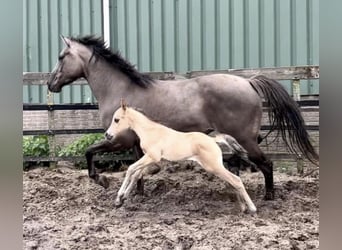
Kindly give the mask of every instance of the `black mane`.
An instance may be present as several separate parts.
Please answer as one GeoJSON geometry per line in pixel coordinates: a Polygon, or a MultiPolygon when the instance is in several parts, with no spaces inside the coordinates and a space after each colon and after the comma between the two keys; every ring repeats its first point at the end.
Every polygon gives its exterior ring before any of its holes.
{"type": "Polygon", "coordinates": [[[126,75],[133,83],[145,88],[153,82],[153,79],[149,75],[141,73],[135,69],[134,65],[129,62],[123,58],[119,52],[114,53],[111,49],[106,47],[104,40],[102,38],[89,35],[91,36],[86,36],[74,38],[69,38],[72,40],[82,44],[93,49],[93,55],[104,58],[105,60],[126,75]]]}

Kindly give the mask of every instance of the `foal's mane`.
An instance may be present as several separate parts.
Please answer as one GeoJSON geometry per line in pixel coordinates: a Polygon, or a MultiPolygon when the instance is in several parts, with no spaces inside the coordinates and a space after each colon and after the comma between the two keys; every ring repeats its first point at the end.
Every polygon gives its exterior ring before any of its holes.
{"type": "Polygon", "coordinates": [[[131,107],[127,106],[130,108],[136,111],[137,111],[142,114],[148,119],[151,121],[158,123],[159,123],[166,126],[161,120],[151,119],[153,118],[149,117],[143,109],[136,107],[131,107]]]}
{"type": "Polygon", "coordinates": [[[93,55],[104,58],[108,63],[112,65],[119,70],[124,74],[130,79],[132,83],[144,88],[148,87],[154,80],[150,76],[146,74],[141,73],[135,69],[134,65],[133,65],[121,56],[120,52],[114,52],[109,48],[106,47],[104,40],[100,37],[96,37],[92,35],[87,36],[79,37],[76,38],[74,37],[69,38],[72,40],[82,44],[93,49],[93,55]]]}

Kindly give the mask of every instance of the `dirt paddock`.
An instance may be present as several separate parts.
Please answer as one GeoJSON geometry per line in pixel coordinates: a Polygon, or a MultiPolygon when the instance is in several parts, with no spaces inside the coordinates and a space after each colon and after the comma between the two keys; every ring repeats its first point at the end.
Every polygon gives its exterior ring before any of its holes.
{"type": "Polygon", "coordinates": [[[199,167],[187,164],[167,164],[160,173],[145,178],[145,195],[141,196],[133,193],[123,206],[117,209],[113,205],[116,194],[123,180],[124,172],[114,173],[110,172],[104,173],[110,181],[110,187],[106,190],[95,184],[88,178],[86,170],[78,170],[63,166],[54,169],[44,168],[37,168],[23,173],[23,249],[185,249],[319,249],[319,175],[304,178],[276,171],[274,174],[276,197],[275,201],[264,201],[264,180],[261,173],[242,173],[241,177],[246,186],[247,190],[258,209],[257,215],[241,214],[232,189],[219,179],[203,171],[199,167]]]}

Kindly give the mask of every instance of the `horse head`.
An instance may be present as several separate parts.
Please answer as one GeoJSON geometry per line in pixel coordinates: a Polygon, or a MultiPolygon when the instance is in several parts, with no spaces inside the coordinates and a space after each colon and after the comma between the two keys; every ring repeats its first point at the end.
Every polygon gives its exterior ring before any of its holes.
{"type": "Polygon", "coordinates": [[[91,57],[91,51],[85,46],[71,39],[61,36],[64,44],[65,45],[63,49],[59,54],[58,61],[54,69],[51,73],[49,80],[47,81],[48,89],[53,92],[60,92],[63,86],[67,85],[80,78],[86,76],[84,71],[85,67],[85,63],[87,63],[91,57]]]}
{"type": "Polygon", "coordinates": [[[115,139],[116,136],[125,130],[130,129],[130,126],[128,116],[128,110],[127,105],[124,99],[121,99],[121,104],[120,108],[116,110],[113,116],[112,121],[109,127],[105,133],[105,138],[110,141],[115,139]]]}

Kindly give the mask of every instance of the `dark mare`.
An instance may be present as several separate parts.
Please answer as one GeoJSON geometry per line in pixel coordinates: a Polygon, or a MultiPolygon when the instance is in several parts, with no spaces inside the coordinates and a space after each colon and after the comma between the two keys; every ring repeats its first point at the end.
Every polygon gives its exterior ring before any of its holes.
{"type": "MultiPolygon", "coordinates": [[[[132,106],[142,109],[150,118],[176,130],[186,132],[193,131],[204,132],[212,129],[220,133],[232,135],[248,152],[250,160],[256,164],[265,177],[266,199],[274,199],[273,176],[273,164],[260,149],[258,143],[262,112],[262,98],[264,98],[270,108],[269,116],[274,129],[279,131],[289,150],[303,155],[312,162],[318,162],[318,156],[311,143],[305,127],[304,121],[297,104],[280,84],[276,81],[260,75],[249,79],[227,74],[216,74],[187,79],[168,81],[159,81],[137,71],[134,66],[121,57],[119,53],[114,53],[107,47],[102,39],[92,36],[87,36],[76,38],[62,38],[66,46],[59,55],[58,62],[47,83],[50,91],[55,92],[60,92],[64,86],[82,77],[87,80],[94,95],[98,101],[100,117],[105,131],[109,127],[114,111],[120,107],[120,101],[122,97],[132,106]]],[[[91,146],[86,153],[89,175],[97,183],[108,188],[108,182],[106,178],[97,174],[92,160],[95,153],[128,149],[140,144],[136,134],[131,130],[125,130],[110,143],[106,140],[91,146]]]]}

